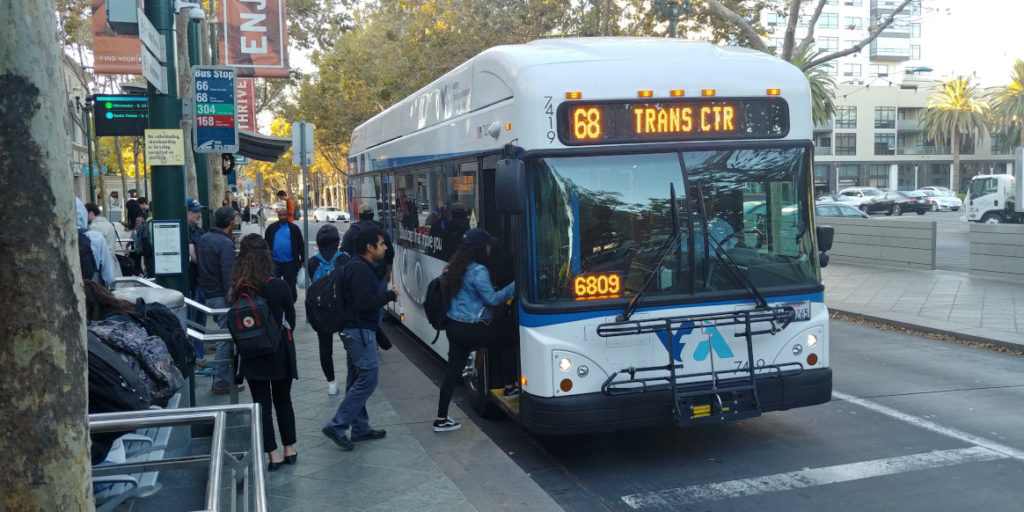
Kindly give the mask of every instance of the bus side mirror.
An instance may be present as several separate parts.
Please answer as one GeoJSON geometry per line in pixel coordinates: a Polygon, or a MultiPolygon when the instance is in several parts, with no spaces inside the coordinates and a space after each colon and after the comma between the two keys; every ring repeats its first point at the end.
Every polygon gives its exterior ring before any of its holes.
{"type": "Polygon", "coordinates": [[[497,162],[495,174],[495,191],[496,209],[499,214],[521,214],[525,212],[526,192],[526,182],[525,165],[523,161],[518,159],[504,159],[497,162]]]}
{"type": "Polygon", "coordinates": [[[829,261],[829,257],[826,253],[832,249],[834,234],[834,228],[831,226],[816,226],[816,234],[819,253],[819,264],[822,269],[827,266],[829,261]]]}

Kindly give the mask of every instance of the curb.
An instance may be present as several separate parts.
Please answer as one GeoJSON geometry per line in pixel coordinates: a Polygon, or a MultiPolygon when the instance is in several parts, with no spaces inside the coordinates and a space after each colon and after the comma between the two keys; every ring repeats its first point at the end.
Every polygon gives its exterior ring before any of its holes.
{"type": "MultiPolygon", "coordinates": [[[[952,338],[961,341],[988,344],[1016,352],[1024,352],[1024,340],[1017,342],[1006,339],[985,337],[963,332],[936,328],[889,318],[885,316],[857,312],[846,309],[828,306],[829,313],[836,313],[857,319],[865,320],[880,323],[888,326],[895,327],[952,338]]],[[[1013,333],[1005,333],[1006,338],[1014,337],[1013,333]]],[[[1005,331],[989,330],[1003,335],[1005,331]]]]}

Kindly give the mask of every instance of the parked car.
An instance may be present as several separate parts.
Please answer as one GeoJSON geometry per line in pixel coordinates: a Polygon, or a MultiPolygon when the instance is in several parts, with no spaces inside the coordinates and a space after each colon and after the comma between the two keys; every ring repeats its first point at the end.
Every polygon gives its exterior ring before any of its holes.
{"type": "Polygon", "coordinates": [[[945,195],[937,191],[929,189],[921,189],[916,192],[920,192],[926,196],[927,200],[931,206],[932,211],[945,210],[957,211],[963,206],[963,202],[958,197],[945,195]]]}
{"type": "Polygon", "coordinates": [[[832,204],[836,203],[851,204],[855,206],[860,202],[853,197],[841,194],[827,194],[821,196],[816,199],[816,203],[832,204]]]}
{"type": "Polygon", "coordinates": [[[870,219],[871,217],[866,213],[854,206],[838,203],[816,203],[815,208],[815,215],[818,217],[830,217],[859,218],[870,219]]]}
{"type": "Polygon", "coordinates": [[[938,186],[925,186],[918,189],[919,190],[931,190],[943,195],[948,196],[956,197],[956,193],[946,187],[938,186]]]}
{"type": "Polygon", "coordinates": [[[316,209],[313,216],[315,222],[327,222],[332,223],[336,221],[349,222],[349,217],[348,213],[341,210],[336,207],[330,206],[323,206],[316,209]]]}
{"type": "Polygon", "coordinates": [[[930,204],[926,199],[926,196],[919,192],[886,192],[860,204],[859,207],[864,213],[883,212],[887,215],[901,215],[905,212],[913,211],[919,215],[923,215],[932,208],[930,204]]]}
{"type": "Polygon", "coordinates": [[[858,205],[864,202],[883,195],[884,193],[880,190],[873,187],[852,187],[840,190],[840,194],[852,198],[858,205]]]}

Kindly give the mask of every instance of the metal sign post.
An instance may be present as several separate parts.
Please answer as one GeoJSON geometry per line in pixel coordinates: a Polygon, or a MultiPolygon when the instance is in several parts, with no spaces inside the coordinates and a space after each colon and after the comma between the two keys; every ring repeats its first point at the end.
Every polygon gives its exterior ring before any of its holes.
{"type": "Polygon", "coordinates": [[[308,186],[307,166],[313,162],[313,151],[314,145],[313,138],[314,124],[306,122],[297,122],[292,124],[292,133],[293,163],[302,166],[303,176],[303,184],[302,191],[303,203],[304,239],[308,246],[308,207],[309,199],[307,190],[308,186]]]}

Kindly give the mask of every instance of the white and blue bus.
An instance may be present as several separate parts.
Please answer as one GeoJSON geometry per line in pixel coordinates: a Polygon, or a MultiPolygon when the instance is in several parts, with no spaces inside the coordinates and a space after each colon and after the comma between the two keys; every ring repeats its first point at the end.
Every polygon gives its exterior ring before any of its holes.
{"type": "MultiPolygon", "coordinates": [[[[483,227],[502,241],[493,253],[495,286],[517,281],[517,294],[502,324],[518,339],[521,394],[511,401],[501,395],[496,362],[481,349],[468,360],[464,376],[477,412],[504,410],[530,431],[555,435],[669,424],[688,425],[754,417],[762,413],[824,403],[830,400],[829,327],[820,274],[832,232],[814,227],[810,91],[800,69],[761,52],[672,39],[596,38],[547,40],[490,48],[353,130],[349,163],[349,209],[370,202],[397,245],[392,277],[400,298],[389,310],[414,335],[427,343],[435,337],[422,308],[428,282],[442,271],[467,225],[483,227]]],[[[430,348],[445,358],[448,344],[443,334],[430,348]]]]}

